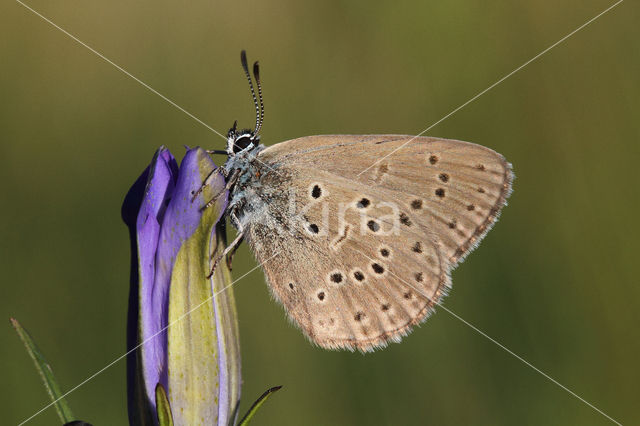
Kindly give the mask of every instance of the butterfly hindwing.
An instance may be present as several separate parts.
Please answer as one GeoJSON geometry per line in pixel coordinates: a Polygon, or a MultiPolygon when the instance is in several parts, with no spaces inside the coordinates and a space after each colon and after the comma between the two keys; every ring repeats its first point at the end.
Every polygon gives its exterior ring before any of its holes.
{"type": "MultiPolygon", "coordinates": [[[[296,197],[296,215],[286,215],[287,225],[280,228],[278,219],[270,224],[256,223],[249,227],[247,238],[264,270],[273,293],[283,304],[291,318],[299,325],[310,339],[323,347],[368,350],[384,345],[390,340],[397,340],[430,313],[432,306],[446,291],[448,284],[448,265],[438,245],[428,233],[398,229],[398,234],[391,234],[393,224],[384,217],[389,213],[386,208],[373,201],[365,207],[361,204],[362,200],[380,200],[392,196],[361,185],[347,189],[341,179],[332,181],[327,179],[326,173],[304,171],[305,178],[299,177],[290,183],[301,196],[296,197]],[[316,200],[310,195],[316,186],[323,194],[316,200]],[[402,262],[403,268],[394,267],[394,262],[402,262]]],[[[279,203],[271,199],[269,206],[280,210],[279,203]]]]}

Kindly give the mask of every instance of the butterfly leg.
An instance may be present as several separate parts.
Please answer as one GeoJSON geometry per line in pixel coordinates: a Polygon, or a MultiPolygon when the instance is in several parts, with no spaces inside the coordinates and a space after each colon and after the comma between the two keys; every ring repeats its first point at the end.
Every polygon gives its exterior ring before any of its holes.
{"type": "MultiPolygon", "coordinates": [[[[234,240],[232,241],[230,245],[225,248],[221,255],[217,256],[213,263],[212,267],[209,274],[207,275],[207,279],[212,276],[217,266],[221,259],[225,258],[231,251],[231,258],[239,246],[243,239],[244,235],[244,231],[240,226],[238,229],[238,234],[234,240]]],[[[228,259],[228,264],[230,268],[230,262],[228,259]]],[[[233,217],[235,215],[232,213],[233,217]]]]}
{"type": "Polygon", "coordinates": [[[212,154],[229,155],[226,150],[206,150],[207,154],[212,155],[212,154]]]}
{"type": "Polygon", "coordinates": [[[193,193],[193,196],[191,202],[193,203],[197,197],[197,196],[201,194],[204,189],[205,188],[209,185],[210,181],[216,172],[219,172],[220,168],[219,167],[215,167],[207,176],[198,190],[193,193]]]}
{"type": "Polygon", "coordinates": [[[219,192],[209,201],[200,209],[204,210],[212,206],[222,194],[231,189],[235,184],[238,180],[240,176],[240,170],[235,170],[228,179],[226,184],[224,188],[219,192]]]}
{"type": "Polygon", "coordinates": [[[231,268],[231,261],[235,253],[243,240],[244,234],[244,229],[241,223],[238,219],[236,215],[236,211],[233,206],[229,214],[230,219],[233,224],[237,229],[237,235],[235,239],[228,245],[220,255],[216,257],[211,268],[210,272],[207,276],[209,279],[213,274],[218,263],[224,258],[228,255],[227,260],[227,264],[230,270],[231,268]]]}
{"type": "Polygon", "coordinates": [[[230,252],[226,259],[227,263],[227,267],[228,267],[230,271],[232,268],[232,262],[235,255],[243,240],[244,235],[242,235],[239,242],[233,248],[230,252]]]}
{"type": "MultiPolygon", "coordinates": [[[[231,270],[232,268],[232,262],[235,255],[243,240],[243,233],[239,232],[242,237],[238,243],[232,249],[226,259],[228,268],[231,270]]],[[[230,218],[234,225],[238,229],[243,229],[241,224],[236,215],[236,211],[234,206],[230,213],[230,218]]]]}

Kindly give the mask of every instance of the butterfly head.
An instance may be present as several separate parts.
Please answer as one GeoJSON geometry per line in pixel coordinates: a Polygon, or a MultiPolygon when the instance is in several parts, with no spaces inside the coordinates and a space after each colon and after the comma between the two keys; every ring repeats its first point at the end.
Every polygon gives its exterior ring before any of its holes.
{"type": "Polygon", "coordinates": [[[244,49],[241,53],[241,63],[249,84],[256,112],[256,122],[254,130],[247,129],[241,130],[237,130],[237,120],[227,134],[227,155],[232,156],[246,150],[251,150],[259,145],[260,138],[258,134],[262,126],[264,118],[264,108],[258,62],[253,63],[253,75],[256,81],[258,92],[257,98],[254,88],[253,81],[249,72],[246,55],[244,49]]]}
{"type": "Polygon", "coordinates": [[[227,136],[227,153],[230,155],[234,155],[246,150],[250,150],[259,145],[260,137],[255,130],[247,129],[237,130],[237,120],[229,130],[227,136]]]}

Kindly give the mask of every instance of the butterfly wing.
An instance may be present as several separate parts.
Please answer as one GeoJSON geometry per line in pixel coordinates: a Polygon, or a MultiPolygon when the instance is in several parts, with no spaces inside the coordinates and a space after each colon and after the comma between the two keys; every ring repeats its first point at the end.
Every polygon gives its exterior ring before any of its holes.
{"type": "Polygon", "coordinates": [[[273,294],[283,303],[290,317],[312,341],[326,348],[345,348],[365,351],[397,341],[415,325],[426,318],[450,286],[449,271],[473,249],[495,221],[511,190],[511,167],[502,156],[487,148],[465,142],[422,137],[387,135],[365,136],[333,135],[302,138],[271,146],[260,153],[259,160],[266,166],[254,199],[265,201],[260,214],[254,214],[247,228],[247,238],[264,269],[273,294]]]}
{"type": "Polygon", "coordinates": [[[321,169],[338,176],[360,182],[366,186],[383,188],[413,197],[405,208],[423,218],[420,223],[430,227],[439,237],[452,264],[456,264],[477,245],[495,222],[510,193],[513,177],[511,166],[503,156],[488,148],[467,142],[427,137],[417,137],[402,135],[329,135],[299,138],[275,145],[263,151],[263,159],[277,158],[280,163],[303,169],[321,169]]]}

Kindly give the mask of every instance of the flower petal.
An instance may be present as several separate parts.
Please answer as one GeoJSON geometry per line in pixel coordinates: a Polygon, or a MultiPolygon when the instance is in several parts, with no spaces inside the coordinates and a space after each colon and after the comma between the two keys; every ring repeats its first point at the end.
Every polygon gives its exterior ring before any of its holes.
{"type": "Polygon", "coordinates": [[[140,289],[139,293],[140,301],[140,343],[144,342],[141,348],[143,375],[147,396],[155,413],[155,388],[158,383],[162,383],[166,388],[166,371],[162,369],[166,364],[166,332],[162,331],[166,324],[166,294],[168,294],[168,282],[156,278],[161,260],[157,253],[162,245],[160,241],[162,229],[161,225],[168,204],[173,197],[178,173],[177,163],[168,150],[161,149],[152,165],[143,201],[138,216],[136,226],[139,258],[140,289]]]}
{"type": "MultiPolygon", "coordinates": [[[[185,241],[176,254],[171,275],[171,287],[169,301],[169,323],[173,325],[168,329],[168,354],[169,396],[176,424],[212,424],[227,425],[234,414],[239,397],[240,383],[239,348],[233,295],[227,288],[231,281],[230,272],[224,259],[218,263],[215,274],[207,280],[211,263],[224,249],[224,232],[212,232],[226,205],[226,194],[204,211],[196,229],[185,241]]],[[[203,166],[203,151],[198,151],[184,158],[176,193],[184,189],[186,195],[197,189],[210,170],[203,166]],[[194,176],[183,176],[182,172],[191,169],[198,171],[194,176]]],[[[198,209],[223,189],[224,181],[220,176],[205,190],[197,203],[190,204],[190,196],[185,201],[176,195],[176,211],[186,215],[193,208],[198,209]]],[[[169,210],[164,223],[168,223],[169,210]]]]}
{"type": "MultiPolygon", "coordinates": [[[[235,422],[240,397],[241,381],[241,367],[238,324],[234,293],[230,287],[232,283],[231,271],[224,258],[219,264],[211,279],[211,284],[218,342],[219,388],[219,425],[226,425],[235,422]]],[[[226,245],[226,238],[219,228],[214,239],[211,243],[211,252],[215,254],[223,251],[226,245]]]]}
{"type": "MultiPolygon", "coordinates": [[[[154,286],[156,252],[160,228],[160,221],[164,215],[168,201],[173,193],[178,172],[177,162],[166,148],[162,147],[155,154],[151,163],[136,181],[125,198],[122,209],[122,216],[130,231],[131,247],[131,268],[127,341],[128,349],[132,349],[153,334],[146,325],[156,323],[153,318],[162,314],[161,310],[150,302],[154,286]]],[[[155,418],[155,385],[159,378],[158,369],[155,365],[159,359],[166,359],[166,344],[151,338],[139,351],[129,353],[127,361],[129,416],[131,424],[146,424],[153,423],[155,418]]]]}

